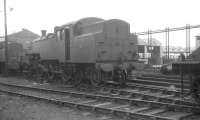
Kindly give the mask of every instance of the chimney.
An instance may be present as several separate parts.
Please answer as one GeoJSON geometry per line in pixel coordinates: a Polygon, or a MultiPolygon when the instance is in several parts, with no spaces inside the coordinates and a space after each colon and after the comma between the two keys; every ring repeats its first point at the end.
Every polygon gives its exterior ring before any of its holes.
{"type": "Polygon", "coordinates": [[[48,31],[45,30],[41,30],[41,37],[45,37],[46,36],[46,32],[48,31]]]}

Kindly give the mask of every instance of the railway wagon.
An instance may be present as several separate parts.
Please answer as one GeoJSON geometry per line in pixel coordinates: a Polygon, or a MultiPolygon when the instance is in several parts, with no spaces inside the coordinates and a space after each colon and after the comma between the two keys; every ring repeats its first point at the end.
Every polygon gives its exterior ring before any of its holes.
{"type": "Polygon", "coordinates": [[[136,45],[137,41],[137,37],[135,35],[135,39],[131,39],[130,34],[130,25],[126,22],[122,20],[117,19],[105,20],[98,18],[91,17],[87,18],[81,19],[76,22],[71,23],[60,26],[56,26],[54,29],[54,33],[46,35],[44,31],[42,32],[44,33],[40,39],[34,41],[32,45],[32,53],[40,55],[41,62],[48,66],[48,64],[53,63],[58,63],[64,65],[64,68],[62,67],[67,75],[73,77],[76,81],[80,81],[84,79],[90,80],[90,82],[94,84],[98,84],[103,81],[107,78],[115,79],[115,81],[121,82],[125,80],[126,75],[126,71],[134,66],[135,67],[140,66],[141,63],[137,62],[137,49],[136,45]]]}
{"type": "MultiPolygon", "coordinates": [[[[17,71],[19,69],[19,65],[21,56],[23,56],[23,46],[21,44],[12,42],[9,42],[8,45],[8,70],[10,71],[14,71],[12,70],[17,71]]],[[[0,52],[0,69],[1,67],[0,73],[2,73],[4,69],[5,65],[5,47],[4,42],[1,42],[0,45],[1,43],[0,52]]]]}

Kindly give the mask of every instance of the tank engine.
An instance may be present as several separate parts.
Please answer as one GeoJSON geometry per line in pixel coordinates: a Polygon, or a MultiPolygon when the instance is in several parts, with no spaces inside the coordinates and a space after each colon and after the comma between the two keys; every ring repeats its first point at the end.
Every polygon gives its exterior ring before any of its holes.
{"type": "Polygon", "coordinates": [[[127,73],[126,71],[132,67],[130,66],[137,66],[137,64],[141,64],[137,60],[137,50],[136,46],[137,40],[137,35],[133,41],[130,37],[130,27],[128,23],[124,21],[117,19],[105,20],[98,18],[84,18],[75,22],[60,26],[54,27],[54,34],[43,35],[40,39],[36,40],[32,43],[32,53],[40,55],[40,62],[50,68],[56,69],[55,66],[59,65],[59,69],[62,69],[66,75],[73,79],[73,81],[77,83],[84,82],[88,80],[93,84],[98,84],[102,82],[107,82],[108,78],[121,83],[125,81],[127,73]]]}

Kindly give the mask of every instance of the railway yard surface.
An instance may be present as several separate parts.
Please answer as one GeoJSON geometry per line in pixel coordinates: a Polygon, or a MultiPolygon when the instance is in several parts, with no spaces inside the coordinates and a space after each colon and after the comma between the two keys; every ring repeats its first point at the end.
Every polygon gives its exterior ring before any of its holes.
{"type": "Polygon", "coordinates": [[[3,120],[92,120],[96,119],[96,117],[88,114],[87,112],[81,112],[81,111],[59,106],[49,103],[36,100],[33,100],[15,96],[9,96],[11,95],[1,93],[0,96],[0,119],[3,120]]]}
{"type": "MultiPolygon", "coordinates": [[[[105,116],[101,116],[97,114],[93,114],[88,112],[81,111],[76,109],[74,109],[67,107],[63,107],[59,105],[54,104],[39,100],[35,100],[29,99],[23,97],[10,95],[2,92],[0,92],[0,120],[94,120],[103,119],[107,117],[105,116]]],[[[0,78],[0,82],[4,82],[12,84],[16,83],[18,84],[23,83],[23,85],[31,85],[36,86],[39,84],[22,79],[8,78],[8,79],[1,77],[0,78]]]]}
{"type": "MultiPolygon", "coordinates": [[[[6,78],[0,77],[0,116],[1,120],[119,120],[123,119],[144,120],[200,120],[200,116],[199,113],[200,109],[199,104],[193,101],[189,95],[182,96],[180,91],[178,90],[178,83],[174,82],[168,84],[174,84],[177,88],[176,90],[168,89],[168,85],[163,86],[167,77],[162,75],[162,79],[157,77],[157,81],[153,76],[143,76],[138,79],[129,82],[128,87],[122,88],[114,86],[108,86],[99,88],[95,88],[86,86],[77,87],[75,88],[71,86],[54,85],[45,83],[41,84],[21,78],[16,78],[12,77],[6,78]],[[150,81],[145,84],[138,83],[137,80],[150,81]],[[156,83],[154,86],[151,86],[151,82],[156,83]],[[162,81],[158,82],[158,79],[162,81]],[[159,86],[161,87],[156,87],[155,85],[159,86]]],[[[167,78],[170,80],[173,78],[167,78]]]]}

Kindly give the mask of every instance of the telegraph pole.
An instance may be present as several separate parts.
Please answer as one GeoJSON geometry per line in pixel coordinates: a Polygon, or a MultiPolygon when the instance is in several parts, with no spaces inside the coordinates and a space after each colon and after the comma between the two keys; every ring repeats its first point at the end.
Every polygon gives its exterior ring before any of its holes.
{"type": "Polygon", "coordinates": [[[5,34],[5,71],[4,72],[5,76],[8,76],[8,44],[7,31],[7,13],[6,8],[7,10],[6,4],[6,0],[4,0],[4,20],[5,34]]]}

